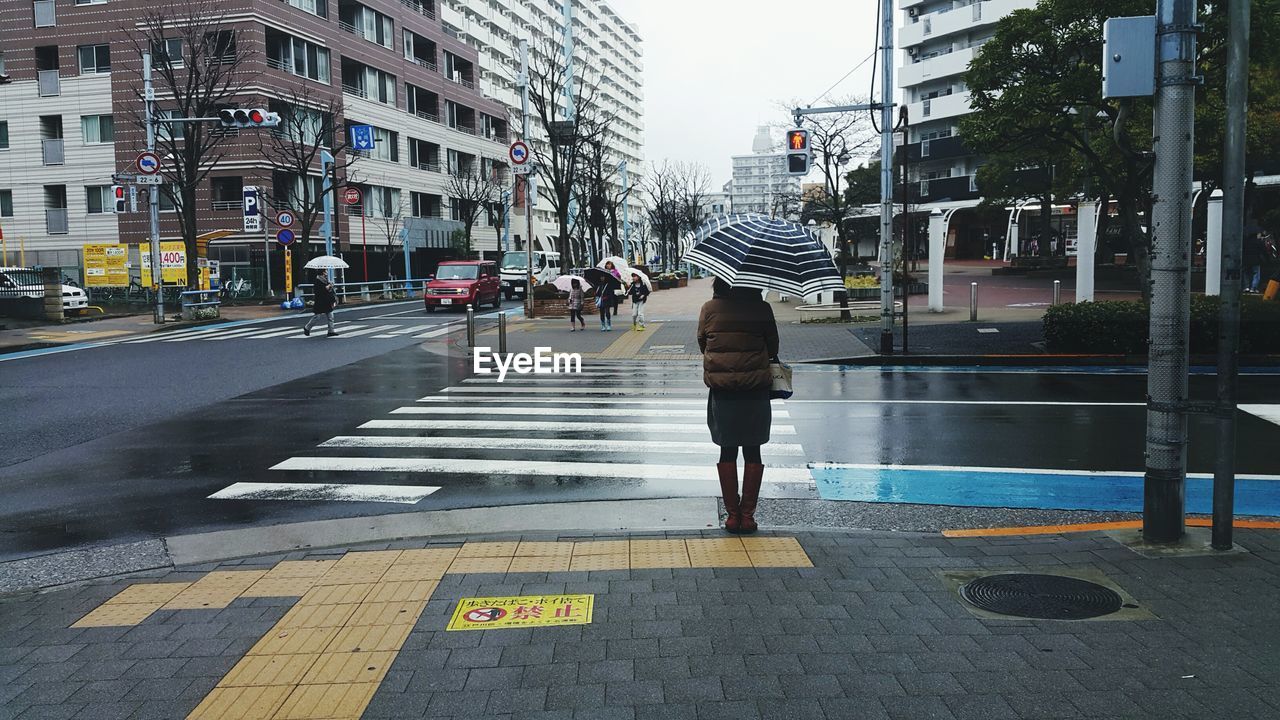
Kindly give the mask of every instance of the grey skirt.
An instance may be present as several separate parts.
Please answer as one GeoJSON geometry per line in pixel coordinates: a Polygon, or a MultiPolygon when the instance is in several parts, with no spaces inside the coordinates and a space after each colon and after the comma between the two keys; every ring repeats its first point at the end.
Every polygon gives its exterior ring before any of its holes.
{"type": "Polygon", "coordinates": [[[744,391],[709,390],[707,410],[707,422],[713,442],[720,447],[748,446],[758,446],[766,444],[769,440],[772,412],[770,402],[770,390],[766,388],[760,390],[744,391]]]}

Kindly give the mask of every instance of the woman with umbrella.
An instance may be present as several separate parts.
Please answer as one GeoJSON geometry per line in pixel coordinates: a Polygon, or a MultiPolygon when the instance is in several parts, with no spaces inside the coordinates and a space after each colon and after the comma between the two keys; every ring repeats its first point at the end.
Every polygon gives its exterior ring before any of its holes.
{"type": "Polygon", "coordinates": [[[618,301],[614,291],[621,289],[621,283],[615,275],[616,270],[610,271],[599,268],[589,268],[584,273],[585,278],[596,288],[595,305],[600,314],[602,332],[612,331],[611,320],[611,311],[618,301]]]}
{"type": "Polygon", "coordinates": [[[770,366],[779,353],[778,331],[771,308],[761,297],[764,288],[802,296],[844,286],[827,250],[802,225],[750,213],[713,217],[693,234],[696,244],[683,259],[715,273],[712,299],[703,305],[699,318],[697,339],[703,355],[704,382],[709,388],[707,420],[712,439],[721,450],[717,471],[726,512],[725,530],[732,533],[751,533],[757,530],[755,515],[764,472],[760,449],[769,439],[772,411],[773,372],[770,366]],[[739,495],[736,461],[741,446],[744,463],[741,490],[739,495]]]}
{"type": "Polygon", "coordinates": [[[323,270],[318,273],[315,281],[314,288],[313,315],[306,323],[303,329],[304,335],[309,336],[313,325],[323,315],[327,323],[328,331],[326,337],[337,336],[332,315],[336,302],[336,294],[327,273],[323,270]]]}
{"type": "Polygon", "coordinates": [[[556,288],[569,294],[567,302],[570,313],[570,320],[571,332],[576,331],[575,318],[581,325],[581,329],[585,332],[585,321],[582,315],[585,291],[590,289],[591,285],[584,279],[576,276],[568,275],[557,277],[553,284],[556,288]]]}

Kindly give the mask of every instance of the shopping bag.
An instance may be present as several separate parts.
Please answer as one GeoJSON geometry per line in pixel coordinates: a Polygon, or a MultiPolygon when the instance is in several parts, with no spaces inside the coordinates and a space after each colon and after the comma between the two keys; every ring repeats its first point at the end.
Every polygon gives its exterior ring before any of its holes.
{"type": "Polygon", "coordinates": [[[772,382],[770,395],[771,399],[788,399],[793,396],[792,381],[792,367],[776,359],[770,362],[770,370],[772,378],[772,382]]]}

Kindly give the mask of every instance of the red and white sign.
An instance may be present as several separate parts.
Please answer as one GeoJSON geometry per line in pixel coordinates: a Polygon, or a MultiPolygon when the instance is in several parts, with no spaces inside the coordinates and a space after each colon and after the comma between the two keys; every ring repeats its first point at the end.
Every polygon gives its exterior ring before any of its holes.
{"type": "Polygon", "coordinates": [[[139,154],[135,161],[135,165],[138,171],[146,175],[153,175],[159,172],[160,168],[160,158],[155,152],[146,151],[139,154]]]}
{"type": "Polygon", "coordinates": [[[505,610],[501,608],[476,608],[466,612],[463,617],[469,622],[477,623],[492,622],[499,620],[507,614],[505,610]]]}
{"type": "Polygon", "coordinates": [[[362,199],[361,191],[355,187],[349,187],[344,190],[343,197],[344,203],[348,205],[357,205],[361,203],[362,199]]]}
{"type": "Polygon", "coordinates": [[[514,141],[509,149],[509,157],[512,163],[516,165],[523,165],[528,161],[529,153],[528,145],[521,141],[514,141]]]}

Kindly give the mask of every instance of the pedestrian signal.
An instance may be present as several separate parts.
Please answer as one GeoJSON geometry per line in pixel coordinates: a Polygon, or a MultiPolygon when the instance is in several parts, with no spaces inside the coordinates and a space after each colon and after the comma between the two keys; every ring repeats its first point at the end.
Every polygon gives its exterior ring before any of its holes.
{"type": "Polygon", "coordinates": [[[279,125],[280,119],[277,113],[268,112],[259,108],[232,108],[219,111],[219,121],[223,128],[244,128],[275,127],[279,125]]]}
{"type": "Polygon", "coordinates": [[[811,156],[808,131],[801,129],[793,129],[786,132],[786,150],[787,174],[801,176],[806,175],[810,172],[811,156]]]}
{"type": "Polygon", "coordinates": [[[127,212],[127,203],[128,195],[124,185],[112,185],[111,188],[112,197],[114,202],[114,213],[123,213],[127,212]]]}

